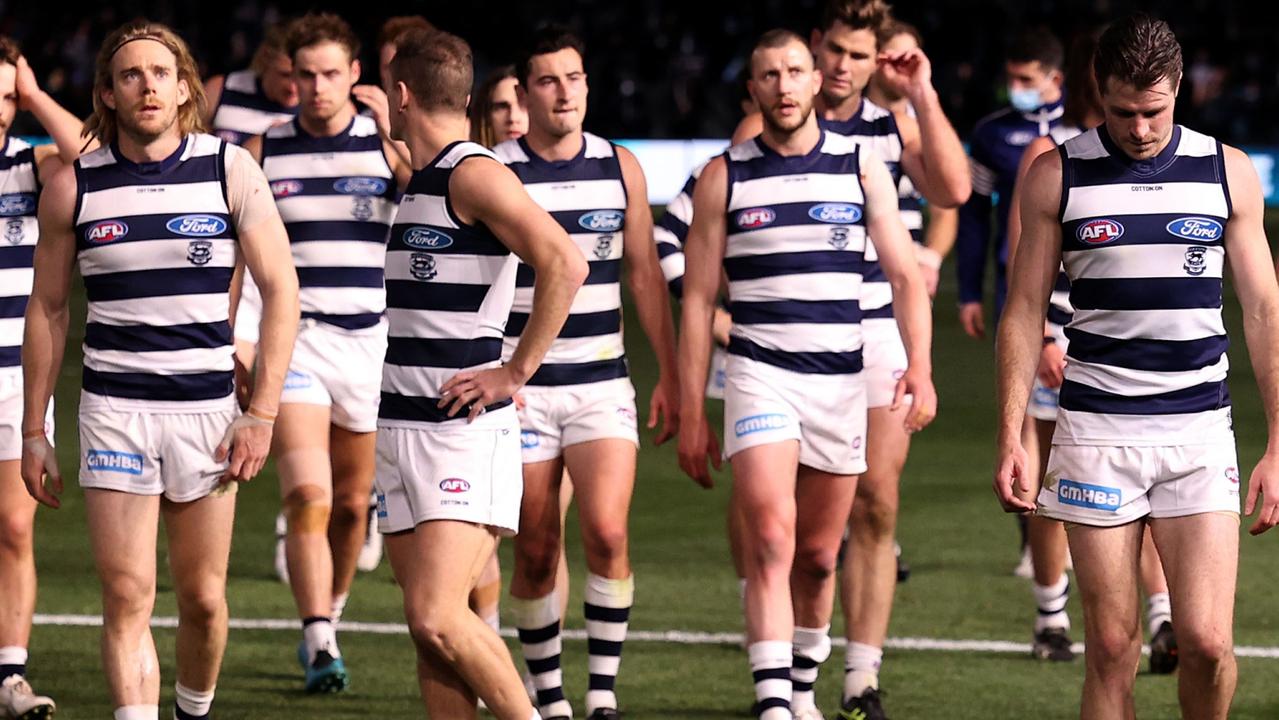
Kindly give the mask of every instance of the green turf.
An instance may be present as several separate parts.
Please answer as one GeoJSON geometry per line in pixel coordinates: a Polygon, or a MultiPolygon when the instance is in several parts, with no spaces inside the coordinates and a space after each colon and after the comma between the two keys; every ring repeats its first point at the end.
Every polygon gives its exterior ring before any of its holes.
{"type": "MultiPolygon", "coordinates": [[[[899,590],[891,635],[1028,641],[1034,610],[1028,584],[1009,575],[1016,558],[1014,522],[1000,511],[990,491],[994,428],[992,346],[963,337],[955,321],[953,271],[948,264],[936,309],[935,368],[941,404],[938,421],[918,437],[904,478],[899,538],[915,574],[899,590]]],[[[712,491],[701,490],[679,473],[672,448],[643,449],[631,523],[637,597],[631,627],[641,630],[737,631],[742,625],[723,529],[727,477],[712,491]]],[[[342,644],[355,684],[344,696],[314,698],[303,695],[294,656],[297,632],[232,631],[216,704],[218,718],[422,717],[408,637],[344,634],[342,644]]],[[[1083,663],[1052,667],[1019,656],[889,650],[882,673],[888,711],[896,718],[1075,718],[1083,663]]],[[[627,646],[618,693],[630,719],[744,717],[753,698],[744,653],[731,646],[688,646],[633,642],[627,646]]],[[[271,573],[276,486],[270,471],[241,490],[229,589],[231,612],[235,617],[286,618],[293,615],[292,597],[271,573]]],[[[78,488],[68,487],[62,511],[40,510],[37,529],[41,613],[99,613],[100,605],[78,488]]],[[[97,629],[40,627],[33,634],[31,677],[37,688],[57,698],[60,718],[109,718],[110,704],[98,668],[97,629]]],[[[1235,636],[1238,644],[1279,646],[1279,621],[1273,600],[1274,536],[1243,539],[1235,636]]],[[[1231,300],[1227,319],[1234,339],[1232,383],[1241,466],[1249,471],[1264,447],[1265,426],[1243,345],[1237,305],[1231,300]]],[[[1240,683],[1232,718],[1279,717],[1279,660],[1241,660],[1240,683]]],[[[352,620],[400,621],[399,595],[385,566],[358,579],[345,617],[352,620]]],[[[59,449],[64,471],[74,474],[78,344],[83,325],[80,307],[58,395],[59,449]]],[[[1137,682],[1138,712],[1143,718],[1176,716],[1175,679],[1142,675],[1137,682]]],[[[586,684],[585,642],[565,642],[567,693],[580,710],[586,684]]],[[[640,332],[630,333],[631,363],[644,406],[655,372],[640,332]]],[[[581,627],[582,558],[574,524],[568,531],[575,589],[567,626],[581,627]]],[[[838,699],[842,653],[837,649],[818,684],[819,701],[830,713],[838,699]]],[[[158,630],[166,704],[171,697],[173,631],[158,630]]],[[[174,614],[171,586],[161,573],[156,614],[174,614]]],[[[1279,231],[1279,215],[1271,215],[1271,235],[1279,231]]],[[[1080,628],[1078,608],[1072,603],[1072,617],[1080,628]]]]}

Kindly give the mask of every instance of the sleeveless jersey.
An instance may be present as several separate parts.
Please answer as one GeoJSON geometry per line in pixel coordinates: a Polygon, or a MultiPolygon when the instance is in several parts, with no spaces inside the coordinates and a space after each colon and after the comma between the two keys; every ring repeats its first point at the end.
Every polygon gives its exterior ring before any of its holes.
{"type": "Polygon", "coordinates": [[[242,70],[226,74],[219,102],[211,123],[214,134],[231,143],[242,144],[250,137],[263,134],[272,127],[287,122],[296,116],[298,109],[283,106],[271,100],[264,95],[257,76],[250,70],[242,70]]]}
{"type": "Polygon", "coordinates": [[[671,293],[676,299],[682,298],[683,280],[685,269],[685,257],[682,249],[687,237],[693,216],[693,195],[696,183],[709,160],[695,167],[679,194],[667,205],[663,214],[654,225],[654,235],[659,262],[671,293]]]}
{"type": "Polygon", "coordinates": [[[0,371],[19,367],[24,328],[24,318],[33,280],[33,261],[35,245],[38,237],[37,208],[40,187],[35,162],[34,147],[14,137],[7,137],[0,151],[0,221],[2,225],[0,241],[0,371]]]}

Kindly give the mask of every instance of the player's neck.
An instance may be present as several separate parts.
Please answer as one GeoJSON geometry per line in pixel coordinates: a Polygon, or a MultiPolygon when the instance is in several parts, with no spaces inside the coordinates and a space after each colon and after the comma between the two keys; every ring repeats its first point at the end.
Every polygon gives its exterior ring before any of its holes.
{"type": "Polygon", "coordinates": [[[895,99],[889,98],[873,84],[866,89],[865,98],[872,103],[893,113],[904,113],[909,103],[905,96],[895,99]]]}
{"type": "Polygon", "coordinates": [[[814,110],[821,119],[843,122],[851,119],[861,106],[863,94],[862,92],[855,92],[837,104],[831,104],[823,94],[819,93],[814,100],[814,110]]]}
{"type": "Polygon", "coordinates": [[[413,171],[421,170],[437,158],[443,149],[452,143],[469,139],[467,121],[465,115],[449,116],[424,114],[415,118],[406,120],[407,125],[403,140],[409,149],[413,171]]]}
{"type": "Polygon", "coordinates": [[[317,137],[333,137],[345,131],[350,125],[355,114],[354,105],[348,101],[341,110],[329,118],[325,119],[311,117],[304,113],[299,113],[298,117],[299,123],[304,131],[310,135],[317,137]]]}
{"type": "Polygon", "coordinates": [[[180,146],[184,136],[175,125],[160,135],[152,138],[137,138],[120,129],[117,133],[116,144],[121,155],[126,159],[135,163],[152,163],[161,161],[171,156],[180,146]]]}
{"type": "Polygon", "coordinates": [[[784,157],[790,157],[807,155],[816,147],[821,137],[821,131],[816,121],[815,114],[811,113],[806,121],[799,127],[789,133],[765,124],[761,137],[761,142],[778,154],[784,157]]]}
{"type": "Polygon", "coordinates": [[[584,141],[583,133],[580,129],[562,136],[555,136],[537,127],[530,126],[530,130],[523,138],[530,149],[540,158],[547,161],[566,161],[575,158],[581,152],[584,141]]]}

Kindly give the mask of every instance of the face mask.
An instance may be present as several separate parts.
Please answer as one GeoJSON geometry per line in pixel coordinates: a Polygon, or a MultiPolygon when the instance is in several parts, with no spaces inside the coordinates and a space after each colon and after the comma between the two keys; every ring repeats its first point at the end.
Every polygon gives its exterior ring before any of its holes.
{"type": "Polygon", "coordinates": [[[1030,112],[1035,110],[1043,105],[1042,97],[1040,90],[1035,88],[1019,89],[1009,88],[1010,103],[1017,110],[1021,112],[1030,112]]]}

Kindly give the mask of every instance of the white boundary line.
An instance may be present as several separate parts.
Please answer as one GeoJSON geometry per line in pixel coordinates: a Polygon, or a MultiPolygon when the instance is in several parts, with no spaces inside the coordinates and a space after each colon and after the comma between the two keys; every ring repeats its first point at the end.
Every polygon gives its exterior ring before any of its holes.
{"type": "MultiPolygon", "coordinates": [[[[1031,644],[1010,641],[965,639],[955,640],[921,637],[894,637],[887,640],[886,647],[894,650],[1011,654],[1030,654],[1031,644]]],[[[740,633],[716,633],[672,630],[662,631],[632,631],[627,634],[627,641],[652,642],[691,645],[742,645],[745,637],[740,633]]],[[[246,630],[298,631],[299,620],[271,618],[262,619],[232,618],[228,622],[231,629],[246,630]]],[[[35,614],[34,625],[72,627],[101,627],[103,618],[96,615],[35,614]]],[[[408,627],[401,623],[343,621],[339,625],[342,632],[383,635],[408,635],[408,627]]],[[[1237,657],[1279,659],[1279,647],[1235,646],[1235,653],[1237,657]]],[[[177,617],[162,617],[152,618],[152,627],[177,628],[177,617]]],[[[578,629],[568,629],[562,634],[566,639],[582,640],[586,639],[585,631],[578,629]]],[[[502,637],[515,638],[515,631],[510,628],[502,628],[502,637]]],[[[844,638],[832,638],[834,646],[845,645],[844,638]]],[[[1083,644],[1077,643],[1072,647],[1076,653],[1083,653],[1083,644]]]]}

